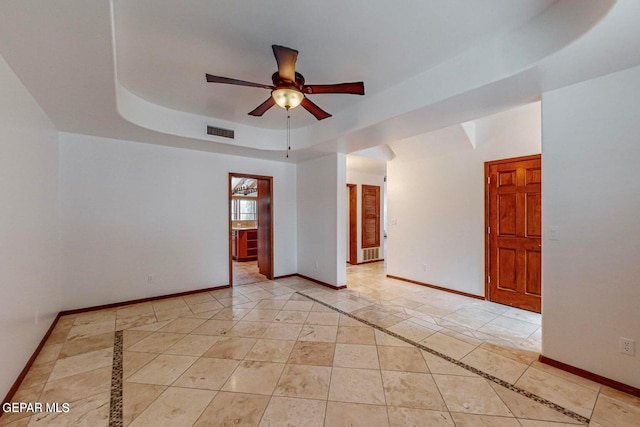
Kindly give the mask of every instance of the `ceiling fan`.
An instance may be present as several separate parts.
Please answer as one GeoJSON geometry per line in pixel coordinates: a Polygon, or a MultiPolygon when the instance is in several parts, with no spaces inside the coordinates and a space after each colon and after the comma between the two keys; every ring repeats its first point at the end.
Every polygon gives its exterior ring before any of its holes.
{"type": "Polygon", "coordinates": [[[320,120],[331,117],[331,115],[309,100],[305,95],[324,93],[339,93],[364,95],[364,82],[359,82],[317,85],[306,85],[304,77],[299,73],[295,71],[295,64],[297,59],[298,51],[284,46],[272,45],[273,52],[279,69],[272,76],[273,85],[268,85],[206,74],[207,82],[216,83],[222,83],[243,86],[271,89],[271,96],[260,105],[248,114],[254,116],[261,116],[268,110],[276,104],[287,110],[294,108],[300,105],[320,120]]]}

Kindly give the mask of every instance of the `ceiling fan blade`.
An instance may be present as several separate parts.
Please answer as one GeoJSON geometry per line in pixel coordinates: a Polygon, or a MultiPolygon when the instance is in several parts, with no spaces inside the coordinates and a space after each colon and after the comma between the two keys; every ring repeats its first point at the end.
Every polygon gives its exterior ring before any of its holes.
{"type": "Polygon", "coordinates": [[[278,66],[278,72],[281,79],[287,80],[295,83],[295,64],[297,59],[298,51],[293,49],[288,48],[283,46],[276,45],[272,45],[273,52],[277,62],[278,66]]]}
{"type": "Polygon", "coordinates": [[[305,94],[333,93],[340,93],[351,94],[364,95],[364,82],[353,82],[351,83],[330,84],[322,85],[305,85],[302,90],[305,94]]]}
{"type": "Polygon", "coordinates": [[[304,97],[300,105],[316,117],[318,120],[322,120],[326,118],[331,117],[331,115],[309,100],[308,98],[304,97]]]}
{"type": "Polygon", "coordinates": [[[207,74],[206,75],[207,82],[214,83],[221,83],[235,85],[253,87],[269,89],[273,89],[273,86],[256,83],[235,79],[207,74]]]}
{"type": "Polygon", "coordinates": [[[256,116],[261,116],[268,110],[275,105],[275,101],[271,95],[269,98],[252,111],[248,113],[249,115],[256,116]]]}

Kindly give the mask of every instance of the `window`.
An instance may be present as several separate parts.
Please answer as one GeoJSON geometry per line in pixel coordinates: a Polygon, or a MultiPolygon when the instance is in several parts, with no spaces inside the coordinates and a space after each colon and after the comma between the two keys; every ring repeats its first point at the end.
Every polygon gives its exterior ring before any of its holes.
{"type": "Polygon", "coordinates": [[[255,198],[249,198],[234,197],[232,200],[232,220],[257,220],[257,216],[256,207],[257,206],[255,198]]]}

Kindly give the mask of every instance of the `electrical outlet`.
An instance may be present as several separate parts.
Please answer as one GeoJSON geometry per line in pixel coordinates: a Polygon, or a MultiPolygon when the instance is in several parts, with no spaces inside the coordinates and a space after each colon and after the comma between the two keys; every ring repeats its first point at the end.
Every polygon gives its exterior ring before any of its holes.
{"type": "Polygon", "coordinates": [[[36,310],[35,313],[35,323],[36,325],[39,324],[39,310],[36,310]]]}
{"type": "Polygon", "coordinates": [[[427,270],[427,264],[423,264],[422,266],[422,270],[426,272],[427,270]]]}
{"type": "Polygon", "coordinates": [[[148,275],[147,277],[147,281],[148,283],[152,283],[153,281],[153,277],[152,275],[148,275]]]}
{"type": "Polygon", "coordinates": [[[626,354],[631,356],[635,356],[635,341],[632,339],[620,337],[619,340],[619,352],[623,354],[626,354]]]}
{"type": "Polygon", "coordinates": [[[319,265],[318,261],[315,261],[315,269],[317,270],[319,269],[319,265]]]}

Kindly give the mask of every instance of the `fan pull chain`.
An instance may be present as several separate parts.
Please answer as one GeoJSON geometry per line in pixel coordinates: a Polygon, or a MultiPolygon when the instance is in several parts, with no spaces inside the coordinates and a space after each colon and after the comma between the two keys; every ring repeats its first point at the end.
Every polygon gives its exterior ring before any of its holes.
{"type": "Polygon", "coordinates": [[[289,151],[291,150],[290,143],[290,115],[287,115],[287,147],[286,158],[289,158],[289,151]]]}

